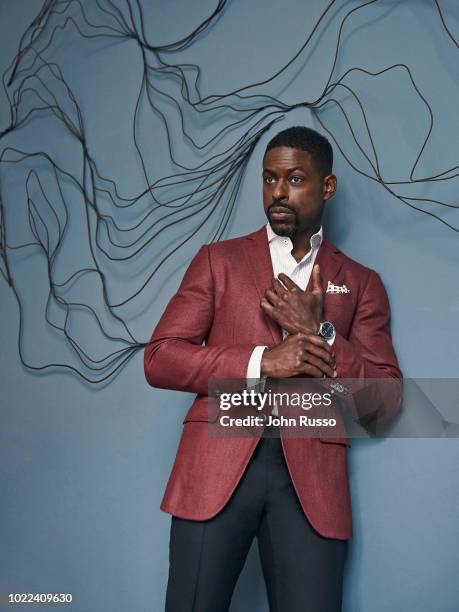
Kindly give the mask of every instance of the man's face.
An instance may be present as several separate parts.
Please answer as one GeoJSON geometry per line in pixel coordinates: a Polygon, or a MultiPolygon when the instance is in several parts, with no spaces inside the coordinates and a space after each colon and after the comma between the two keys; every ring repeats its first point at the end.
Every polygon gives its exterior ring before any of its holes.
{"type": "Polygon", "coordinates": [[[316,229],[320,226],[322,213],[325,201],[331,197],[336,189],[336,179],[335,175],[322,176],[315,164],[311,154],[301,149],[289,147],[275,147],[267,152],[263,161],[263,201],[264,209],[273,230],[277,235],[292,237],[311,229],[316,229]]]}

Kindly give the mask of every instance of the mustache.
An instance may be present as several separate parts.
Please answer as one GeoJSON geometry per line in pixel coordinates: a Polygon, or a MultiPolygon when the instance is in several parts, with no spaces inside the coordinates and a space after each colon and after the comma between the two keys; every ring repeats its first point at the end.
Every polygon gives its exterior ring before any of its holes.
{"type": "Polygon", "coordinates": [[[273,209],[280,209],[276,212],[287,211],[295,215],[296,215],[296,211],[292,208],[284,203],[283,203],[279,201],[273,201],[271,205],[268,208],[267,213],[269,214],[272,210],[273,209]]]}

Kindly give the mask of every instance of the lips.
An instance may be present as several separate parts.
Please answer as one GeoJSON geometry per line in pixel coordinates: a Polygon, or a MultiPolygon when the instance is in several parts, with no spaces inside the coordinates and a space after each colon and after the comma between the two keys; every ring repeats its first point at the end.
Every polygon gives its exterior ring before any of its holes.
{"type": "Polygon", "coordinates": [[[284,207],[278,206],[273,206],[269,211],[269,215],[272,220],[277,221],[282,221],[287,220],[295,214],[289,209],[284,207]]]}

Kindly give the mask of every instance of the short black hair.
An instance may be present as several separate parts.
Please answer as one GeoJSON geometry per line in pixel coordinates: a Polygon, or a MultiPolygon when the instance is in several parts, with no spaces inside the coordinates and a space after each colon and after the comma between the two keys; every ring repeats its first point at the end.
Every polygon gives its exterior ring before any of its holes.
{"type": "Polygon", "coordinates": [[[331,174],[333,165],[333,150],[328,140],[322,135],[313,129],[303,126],[295,126],[286,129],[276,134],[269,142],[265,151],[265,155],[270,150],[277,147],[287,147],[298,148],[310,153],[314,161],[319,172],[324,176],[331,174]]]}

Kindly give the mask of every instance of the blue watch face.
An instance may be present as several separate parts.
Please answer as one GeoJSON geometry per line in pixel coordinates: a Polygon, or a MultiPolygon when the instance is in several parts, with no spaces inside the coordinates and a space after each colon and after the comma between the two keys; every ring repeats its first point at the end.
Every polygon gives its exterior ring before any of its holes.
{"type": "Polygon", "coordinates": [[[327,340],[332,338],[335,330],[334,325],[329,321],[324,321],[321,326],[320,335],[326,339],[327,340]]]}

